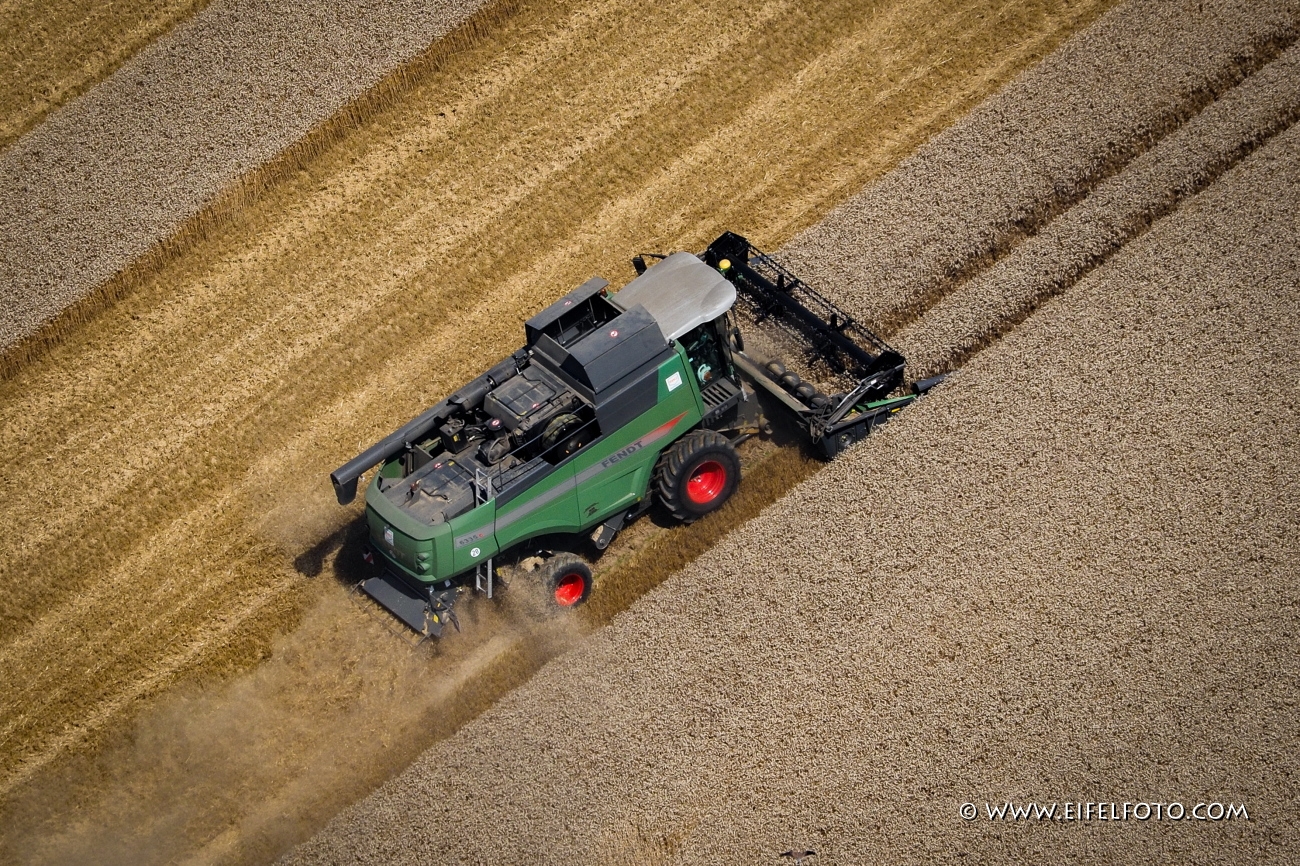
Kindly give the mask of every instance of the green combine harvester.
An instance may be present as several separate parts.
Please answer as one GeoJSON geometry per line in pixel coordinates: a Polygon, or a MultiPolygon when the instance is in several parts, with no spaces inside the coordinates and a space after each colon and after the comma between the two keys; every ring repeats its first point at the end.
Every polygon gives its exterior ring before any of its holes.
{"type": "Polygon", "coordinates": [[[615,294],[600,277],[589,280],[526,322],[525,346],[330,475],[340,504],[352,502],[362,473],[379,464],[365,495],[370,544],[364,555],[376,571],[358,587],[422,637],[439,637],[448,623],[457,625],[453,606],[461,594],[479,590],[491,598],[500,570],[524,570],[544,583],[557,608],[571,608],[586,600],[592,589],[592,567],[578,554],[589,543],[602,551],[626,524],[649,509],[656,497],[678,519],[688,523],[717,509],[734,493],[742,473],[736,445],[761,431],[770,431],[769,413],[787,413],[826,457],[831,458],[939,382],[938,378],[915,383],[908,394],[890,397],[903,383],[904,358],[736,233],[726,233],[699,255],[686,252],[632,259],[639,275],[615,294]],[[787,367],[777,352],[793,353],[804,374],[787,367]]]}

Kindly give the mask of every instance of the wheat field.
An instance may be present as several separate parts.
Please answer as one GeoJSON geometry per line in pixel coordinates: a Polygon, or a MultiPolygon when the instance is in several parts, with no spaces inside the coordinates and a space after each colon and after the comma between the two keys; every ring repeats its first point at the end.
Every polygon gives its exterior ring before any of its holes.
{"type": "Polygon", "coordinates": [[[630,252],[697,247],[728,227],[778,248],[1105,11],[1108,2],[828,3],[809,8],[776,0],[756,7],[731,2],[518,4],[452,52],[413,69],[322,136],[254,178],[214,219],[194,222],[101,304],[65,321],[56,336],[15,359],[0,384],[0,476],[25,495],[0,503],[9,530],[0,559],[0,659],[11,674],[0,694],[4,855],[18,862],[240,862],[271,859],[522,682],[811,470],[797,451],[759,452],[750,497],[682,534],[649,527],[602,572],[601,598],[574,627],[533,626],[510,608],[470,607],[468,634],[427,656],[411,654],[345,598],[358,548],[357,511],[337,508],[326,473],[517,344],[519,321],[594,272],[625,281],[630,252]]]}
{"type": "Polygon", "coordinates": [[[287,863],[775,863],[782,850],[812,848],[818,863],[1292,862],[1300,846],[1293,815],[1300,796],[1295,722],[1300,494],[1299,294],[1300,130],[1293,125],[1267,139],[1220,176],[963,365],[955,377],[882,431],[808,480],[642,599],[581,648],[559,659],[280,862],[287,863]],[[1144,818],[1032,822],[990,819],[988,807],[1056,803],[1148,803],[1144,818]],[[1240,803],[1250,820],[1195,821],[1197,803],[1240,803]],[[1177,820],[1151,821],[1151,802],[1178,803],[1177,820]]]}
{"type": "Polygon", "coordinates": [[[69,0],[17,0],[0,6],[0,150],[11,144],[54,110],[97,85],[150,42],[205,7],[209,0],[128,0],[124,2],[73,2],[69,0]]]}

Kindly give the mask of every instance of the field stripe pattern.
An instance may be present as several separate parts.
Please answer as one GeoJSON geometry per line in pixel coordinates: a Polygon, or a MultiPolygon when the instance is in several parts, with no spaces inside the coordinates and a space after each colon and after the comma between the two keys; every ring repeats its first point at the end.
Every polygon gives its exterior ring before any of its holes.
{"type": "Polygon", "coordinates": [[[1171,0],[1136,4],[1112,14],[930,142],[889,175],[838,207],[819,227],[789,244],[785,253],[812,284],[838,287],[849,309],[888,333],[897,330],[1090,194],[1098,186],[1254,72],[1280,55],[1300,34],[1300,5],[1292,0],[1262,4],[1247,1],[1206,3],[1171,0]]]}
{"type": "Polygon", "coordinates": [[[383,0],[351,8],[329,3],[267,3],[250,0],[218,0],[147,47],[90,92],[56,112],[0,154],[0,348],[17,343],[169,237],[235,179],[268,160],[367,89],[392,68],[408,60],[463,22],[481,5],[481,0],[383,0]]]}
{"type": "MultiPolygon", "coordinates": [[[[1272,38],[1267,58],[1108,172],[1087,191],[972,268],[895,337],[925,369],[969,361],[955,380],[848,460],[835,463],[622,616],[578,660],[551,667],[297,852],[287,863],[415,862],[435,849],[450,862],[513,861],[541,849],[577,862],[747,861],[808,841],[829,862],[933,859],[958,853],[1008,861],[1054,854],[1096,863],[1141,856],[1285,863],[1300,841],[1284,821],[1167,838],[1129,826],[1082,840],[988,831],[953,818],[959,800],[1015,797],[1124,799],[1129,791],[1226,788],[1260,815],[1286,815],[1300,798],[1294,785],[1296,740],[1283,719],[1300,683],[1277,673],[1299,648],[1294,627],[1300,399],[1296,391],[1300,146],[1295,124],[1296,51],[1272,38]],[[515,817],[509,828],[484,825],[453,793],[468,789],[515,817]],[[562,820],[556,802],[589,803],[583,823],[562,820]],[[435,836],[405,822],[410,814],[445,829],[435,836]]],[[[838,251],[816,226],[800,237],[837,254],[876,239],[841,235],[838,251]]],[[[1127,27],[1128,6],[1100,25],[1127,27]]]]}
{"type": "MultiPolygon", "coordinates": [[[[305,833],[331,805],[352,798],[512,687],[538,663],[528,651],[502,650],[466,688],[475,694],[453,703],[400,687],[410,660],[376,648],[366,617],[337,601],[356,574],[358,512],[335,505],[324,473],[516,347],[520,320],[595,272],[625,281],[614,264],[638,249],[694,248],[735,226],[778,246],[1097,16],[1108,4],[982,2],[763,4],[681,2],[654,9],[622,1],[603,4],[521,4],[493,33],[421,75],[397,103],[326,146],[123,296],[0,383],[0,477],[25,496],[0,502],[9,531],[0,565],[0,659],[13,674],[0,697],[10,856],[25,863],[92,858],[135,863],[207,850],[220,860],[257,859],[305,833]],[[248,724],[249,755],[283,754],[232,786],[223,724],[190,726],[179,744],[156,719],[120,751],[108,749],[137,713],[180,683],[207,682],[256,667],[281,673],[200,702],[220,719],[259,703],[289,728],[248,724]],[[340,669],[308,663],[324,644],[349,660],[340,669]],[[372,736],[355,718],[388,720],[402,736],[372,736]],[[352,756],[346,767],[329,761],[340,750],[352,756]]],[[[485,644],[472,631],[461,646],[470,656],[485,644]]]]}
{"type": "Polygon", "coordinates": [[[209,0],[130,0],[86,2],[82,0],[12,0],[0,5],[0,150],[7,146],[51,112],[103,80],[147,44],[205,6],[209,0]]]}
{"type": "Polygon", "coordinates": [[[1000,260],[947,295],[893,337],[895,343],[909,360],[912,374],[922,377],[958,368],[969,356],[1015,326],[1049,296],[1063,292],[1150,226],[1215,181],[1223,173],[1300,118],[1300,47],[1293,47],[1090,192],[1082,202],[1022,242],[1013,255],[1000,260]]]}
{"type": "Polygon", "coordinates": [[[867,443],[838,460],[637,604],[584,646],[582,655],[546,669],[283,861],[287,864],[525,862],[539,850],[559,862],[762,862],[795,845],[815,848],[819,863],[1058,860],[1288,863],[1300,846],[1291,814],[1300,798],[1294,724],[1297,582],[1300,541],[1299,257],[1300,129],[1292,125],[970,363],[955,378],[867,443]],[[1132,821],[1099,826],[1006,824],[960,818],[960,803],[1156,800],[1245,802],[1252,821],[1198,826],[1132,821]],[[555,804],[582,803],[580,822],[555,804]]]}

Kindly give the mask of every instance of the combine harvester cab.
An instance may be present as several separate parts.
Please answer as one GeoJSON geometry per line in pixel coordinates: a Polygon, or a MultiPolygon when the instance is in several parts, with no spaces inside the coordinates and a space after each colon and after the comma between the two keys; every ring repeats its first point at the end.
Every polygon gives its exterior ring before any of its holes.
{"type": "Polygon", "coordinates": [[[720,508],[741,480],[737,443],[768,426],[753,388],[761,388],[794,418],[829,458],[916,397],[887,397],[902,380],[903,358],[738,236],[728,232],[699,256],[681,251],[650,267],[636,257],[637,277],[615,294],[604,279],[594,277],[532,318],[525,324],[525,345],[449,397],[331,473],[340,504],[354,500],[362,474],[379,465],[365,493],[370,544],[365,555],[377,570],[358,587],[422,638],[441,636],[448,622],[459,627],[453,609],[458,595],[474,590],[493,596],[499,569],[531,572],[545,582],[557,608],[579,605],[591,593],[591,568],[574,551],[588,539],[599,550],[658,497],[675,517],[688,522],[720,508]],[[828,397],[767,353],[745,352],[746,335],[797,351],[809,378],[846,383],[844,390],[828,397]]]}

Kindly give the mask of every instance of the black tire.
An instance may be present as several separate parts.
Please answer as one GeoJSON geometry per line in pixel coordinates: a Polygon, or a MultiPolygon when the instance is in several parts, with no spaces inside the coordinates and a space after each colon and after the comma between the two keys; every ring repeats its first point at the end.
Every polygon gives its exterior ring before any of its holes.
{"type": "Polygon", "coordinates": [[[592,572],[590,567],[582,558],[570,553],[558,553],[545,561],[540,568],[551,606],[562,610],[574,608],[584,603],[590,595],[592,588],[592,572]]]}
{"type": "Polygon", "coordinates": [[[664,453],[656,472],[659,497],[676,519],[689,523],[721,507],[734,492],[740,481],[740,462],[734,448],[724,436],[712,430],[697,430],[683,437],[664,453]]]}

